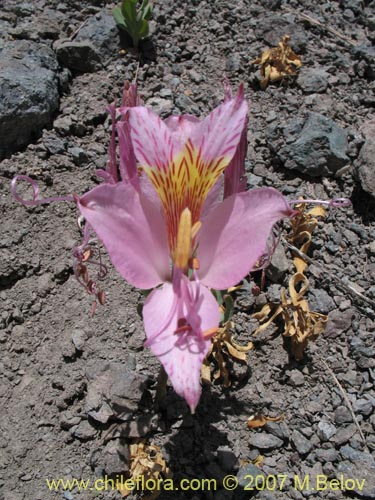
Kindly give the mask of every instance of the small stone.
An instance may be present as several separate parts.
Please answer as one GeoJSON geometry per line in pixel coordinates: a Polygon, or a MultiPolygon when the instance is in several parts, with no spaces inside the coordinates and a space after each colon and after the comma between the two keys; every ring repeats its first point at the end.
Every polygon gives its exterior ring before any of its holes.
{"type": "Polygon", "coordinates": [[[243,467],[241,467],[237,475],[238,485],[236,489],[236,499],[241,500],[248,500],[249,496],[249,491],[245,490],[246,487],[249,487],[249,484],[253,477],[252,487],[256,488],[258,485],[260,489],[266,475],[262,470],[253,464],[248,464],[243,467]]]}
{"type": "Polygon", "coordinates": [[[121,439],[116,439],[108,442],[103,450],[100,463],[103,468],[105,472],[108,476],[116,476],[114,475],[124,476],[129,469],[129,462],[130,454],[128,445],[121,439]]]}
{"type": "Polygon", "coordinates": [[[285,251],[283,245],[279,242],[272,256],[270,265],[266,269],[266,274],[269,279],[275,283],[278,283],[285,275],[289,268],[289,262],[286,256],[285,251]]]}
{"type": "Polygon", "coordinates": [[[313,447],[312,443],[301,434],[298,430],[294,430],[292,433],[291,440],[299,454],[303,456],[308,454],[312,449],[313,447]]]}
{"type": "Polygon", "coordinates": [[[231,449],[227,446],[222,446],[218,448],[217,453],[217,458],[220,465],[226,472],[229,472],[233,470],[238,462],[238,460],[236,456],[231,449]]]}
{"type": "Polygon", "coordinates": [[[375,398],[368,399],[362,398],[364,399],[360,399],[356,400],[353,406],[354,411],[361,414],[365,416],[368,416],[372,414],[375,404],[375,398]]]}
{"type": "Polygon", "coordinates": [[[59,62],[70,69],[79,71],[84,73],[87,72],[94,72],[102,68],[101,59],[93,44],[88,41],[83,41],[79,42],[70,40],[59,40],[53,45],[59,62]]]}
{"type": "Polygon", "coordinates": [[[289,435],[287,426],[282,422],[276,422],[268,421],[265,427],[266,431],[275,436],[281,439],[286,440],[288,439],[289,435]]]}
{"type": "Polygon", "coordinates": [[[297,83],[302,89],[306,93],[322,93],[326,91],[328,83],[329,74],[325,71],[319,68],[301,68],[297,79],[297,83]]]}
{"type": "Polygon", "coordinates": [[[77,328],[73,330],[71,338],[74,346],[77,350],[78,351],[82,351],[86,341],[87,341],[88,337],[87,333],[81,329],[77,328]]]}
{"type": "Polygon", "coordinates": [[[75,427],[73,427],[71,431],[73,435],[82,441],[86,441],[92,439],[96,436],[97,432],[95,428],[91,426],[87,420],[83,420],[75,427]]]}
{"type": "Polygon", "coordinates": [[[80,166],[84,165],[88,160],[87,154],[86,153],[82,148],[78,147],[73,147],[68,149],[68,153],[72,155],[72,158],[75,165],[80,166]]]}
{"type": "Polygon", "coordinates": [[[339,454],[334,448],[330,448],[328,449],[318,449],[315,451],[316,457],[320,462],[335,462],[339,460],[339,454]]]}
{"type": "Polygon", "coordinates": [[[251,446],[260,450],[272,450],[283,446],[283,440],[271,434],[267,434],[262,432],[252,435],[249,439],[249,443],[251,446]]]}
{"type": "Polygon", "coordinates": [[[233,73],[238,72],[241,66],[241,58],[240,54],[234,52],[229,55],[227,60],[226,63],[226,71],[230,73],[233,73]]]}
{"type": "Polygon", "coordinates": [[[293,370],[289,372],[289,380],[291,385],[295,387],[299,387],[303,385],[304,385],[305,381],[304,375],[298,370],[293,370]]]}
{"type": "Polygon", "coordinates": [[[353,424],[343,428],[339,428],[337,432],[332,439],[332,442],[337,446],[341,446],[349,441],[352,437],[357,431],[355,424],[353,424]]]}
{"type": "Polygon", "coordinates": [[[173,107],[173,101],[169,99],[165,99],[160,97],[153,97],[149,99],[148,99],[146,103],[147,107],[150,107],[156,113],[161,116],[165,115],[169,115],[172,111],[173,107]]]}
{"type": "Polygon", "coordinates": [[[270,149],[287,169],[297,170],[304,174],[314,177],[329,176],[334,174],[346,165],[349,159],[346,153],[348,148],[347,134],[339,125],[329,118],[317,113],[310,112],[305,119],[295,118],[286,123],[278,122],[270,124],[266,131],[266,135],[270,149]]]}
{"type": "Polygon", "coordinates": [[[351,423],[353,420],[353,418],[350,411],[347,407],[342,405],[336,408],[335,413],[334,419],[336,424],[351,423]]]}
{"type": "Polygon", "coordinates": [[[311,311],[315,311],[323,314],[327,314],[335,308],[335,305],[333,300],[330,296],[325,290],[321,289],[311,289],[309,296],[309,306],[311,311]]]}
{"type": "Polygon", "coordinates": [[[332,424],[324,421],[320,421],[318,424],[317,434],[321,441],[327,441],[331,439],[336,433],[337,431],[336,427],[332,424]]]}
{"type": "Polygon", "coordinates": [[[47,150],[51,155],[58,154],[63,154],[65,151],[65,145],[64,141],[55,135],[53,134],[44,134],[43,143],[47,150]]]}

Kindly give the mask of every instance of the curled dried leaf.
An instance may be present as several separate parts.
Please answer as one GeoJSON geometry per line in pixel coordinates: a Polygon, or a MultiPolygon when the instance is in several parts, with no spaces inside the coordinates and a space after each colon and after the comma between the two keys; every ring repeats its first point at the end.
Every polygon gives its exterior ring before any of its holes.
{"type": "Polygon", "coordinates": [[[263,51],[260,57],[254,60],[252,64],[259,64],[261,76],[263,77],[260,83],[261,88],[264,89],[272,82],[279,81],[288,76],[292,76],[296,75],[296,69],[302,66],[301,58],[289,47],[288,42],[290,39],[290,35],[284,35],[276,47],[263,51]]]}
{"type": "Polygon", "coordinates": [[[213,376],[214,381],[221,379],[225,388],[231,386],[230,371],[229,365],[230,366],[234,360],[241,363],[246,363],[247,357],[246,353],[254,347],[251,341],[246,345],[239,345],[234,339],[231,330],[234,326],[233,322],[227,321],[223,327],[218,329],[217,333],[212,338],[212,343],[209,351],[203,363],[201,373],[202,381],[210,385],[213,376]],[[211,377],[211,363],[212,361],[216,369],[211,377]]]}
{"type": "MultiPolygon", "coordinates": [[[[138,440],[130,445],[130,462],[129,479],[137,480],[137,478],[144,477],[144,483],[146,483],[148,479],[153,479],[156,483],[161,479],[171,478],[171,472],[164,459],[160,448],[155,445],[148,444],[143,440],[138,440]]],[[[126,488],[124,484],[119,484],[117,487],[122,496],[125,497],[134,491],[126,488]]],[[[155,500],[160,494],[162,490],[158,490],[143,498],[146,500],[155,500]]]]}
{"type": "Polygon", "coordinates": [[[269,417],[262,415],[253,415],[248,419],[247,424],[248,428],[252,429],[253,428],[257,428],[265,426],[268,422],[279,422],[283,420],[284,419],[284,415],[283,414],[277,417],[269,417]]]}

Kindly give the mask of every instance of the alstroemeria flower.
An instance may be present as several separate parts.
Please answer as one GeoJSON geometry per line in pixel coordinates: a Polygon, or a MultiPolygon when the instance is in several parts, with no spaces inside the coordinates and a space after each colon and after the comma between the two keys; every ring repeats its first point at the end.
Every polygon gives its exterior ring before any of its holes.
{"type": "Polygon", "coordinates": [[[274,224],[281,218],[291,216],[294,212],[280,193],[270,187],[227,196],[222,203],[215,199],[218,179],[235,155],[246,123],[247,107],[242,89],[235,98],[229,98],[201,121],[188,115],[173,117],[163,122],[156,114],[142,106],[121,109],[126,116],[135,157],[155,188],[158,198],[152,197],[131,183],[103,184],[82,196],[78,202],[79,209],[105,245],[114,265],[127,282],[141,289],[154,289],[145,301],[143,315],[147,339],[146,344],[161,361],[177,393],[185,398],[193,413],[201,395],[200,368],[209,348],[212,336],[219,324],[219,312],[218,305],[210,289],[225,289],[238,283],[249,273],[266,249],[266,243],[274,224]]]}

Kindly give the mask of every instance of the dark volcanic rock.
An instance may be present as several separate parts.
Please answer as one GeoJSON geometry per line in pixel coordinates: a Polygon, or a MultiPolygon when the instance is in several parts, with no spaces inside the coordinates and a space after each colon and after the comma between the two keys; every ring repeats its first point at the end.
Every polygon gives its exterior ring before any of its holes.
{"type": "MultiPolygon", "coordinates": [[[[362,188],[365,192],[369,194],[375,199],[375,135],[369,135],[365,143],[362,148],[358,159],[357,170],[357,176],[360,184],[362,188]]],[[[372,130],[375,134],[375,125],[372,130]]]]}
{"type": "Polygon", "coordinates": [[[5,43],[1,56],[0,69],[0,159],[26,145],[40,134],[43,128],[51,124],[53,113],[57,110],[59,101],[57,69],[58,65],[55,55],[51,49],[46,45],[24,40],[18,40],[5,43]]]}
{"type": "Polygon", "coordinates": [[[80,30],[75,38],[75,42],[82,42],[89,41],[102,58],[102,63],[104,63],[106,58],[115,57],[117,54],[120,47],[120,33],[112,15],[110,14],[100,13],[94,16],[91,16],[80,30]]]}
{"type": "Polygon", "coordinates": [[[329,118],[317,113],[308,113],[307,119],[296,119],[289,122],[285,125],[281,123],[271,125],[267,130],[267,137],[270,148],[286,168],[299,171],[313,177],[332,175],[343,167],[349,160],[346,154],[348,146],[347,134],[342,128],[329,118]]]}
{"type": "Polygon", "coordinates": [[[58,60],[63,65],[70,69],[82,72],[93,72],[102,68],[101,59],[99,54],[92,43],[88,41],[84,41],[80,42],[68,40],[59,40],[54,45],[58,60]]]}
{"type": "Polygon", "coordinates": [[[328,80],[329,74],[325,71],[319,68],[301,68],[297,79],[297,83],[302,89],[306,93],[322,93],[326,91],[328,84],[328,80]]]}

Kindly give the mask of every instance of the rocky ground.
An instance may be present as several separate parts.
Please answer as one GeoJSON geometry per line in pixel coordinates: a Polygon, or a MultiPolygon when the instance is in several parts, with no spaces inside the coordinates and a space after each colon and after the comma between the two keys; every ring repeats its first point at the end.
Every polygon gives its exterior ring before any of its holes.
{"type": "MultiPolygon", "coordinates": [[[[182,478],[216,478],[218,491],[162,492],[160,498],[231,499],[256,497],[264,499],[338,498],[375,498],[375,385],[375,248],[374,244],[375,168],[374,55],[375,1],[344,0],[313,4],[305,0],[155,1],[150,40],[144,41],[139,55],[129,48],[129,39],[119,35],[110,13],[115,4],[92,0],[35,0],[31,2],[3,0],[0,15],[0,159],[2,226],[0,274],[1,329],[0,380],[0,499],[15,500],[122,498],[118,491],[49,491],[45,479],[74,478],[89,480],[127,472],[128,442],[139,436],[160,447],[176,482],[182,478]],[[310,310],[330,315],[326,332],[308,346],[302,361],[294,360],[283,337],[280,323],[257,336],[246,366],[233,365],[233,385],[225,390],[220,384],[205,388],[195,416],[190,415],[185,403],[170,389],[157,414],[152,408],[159,362],[143,346],[144,335],[137,309],[142,295],[122,281],[107,261],[109,272],[103,284],[108,301],[91,316],[91,299],[73,278],[71,250],[80,237],[75,205],[67,202],[26,208],[11,198],[9,186],[14,174],[28,174],[38,181],[43,197],[84,193],[96,184],[95,169],[105,167],[110,130],[106,106],[121,96],[123,82],[136,76],[143,101],[163,116],[181,112],[204,115],[223,99],[222,78],[225,73],[234,89],[243,81],[249,105],[248,186],[275,186],[291,199],[351,197],[353,207],[331,210],[315,231],[309,253],[314,262],[308,268],[310,310]],[[251,62],[289,33],[292,46],[304,63],[297,75],[260,90],[258,67],[251,62]],[[293,478],[309,475],[311,488],[317,476],[365,481],[363,487],[347,483],[317,491],[298,487],[293,478]],[[256,413],[273,417],[284,414],[283,420],[252,431],[247,428],[247,418],[256,413]],[[268,489],[251,491],[243,491],[249,475],[268,477],[268,489]],[[223,489],[222,482],[227,473],[238,477],[240,485],[234,492],[223,489]],[[272,476],[287,475],[283,490],[273,489],[272,476]],[[348,285],[366,297],[362,298],[348,289],[348,285]]],[[[251,295],[252,284],[238,295],[234,316],[236,339],[247,343],[255,326],[249,316],[268,301],[279,302],[281,286],[286,287],[294,268],[289,250],[280,248],[261,295],[251,295]]],[[[259,272],[252,277],[259,284],[259,272]]]]}

